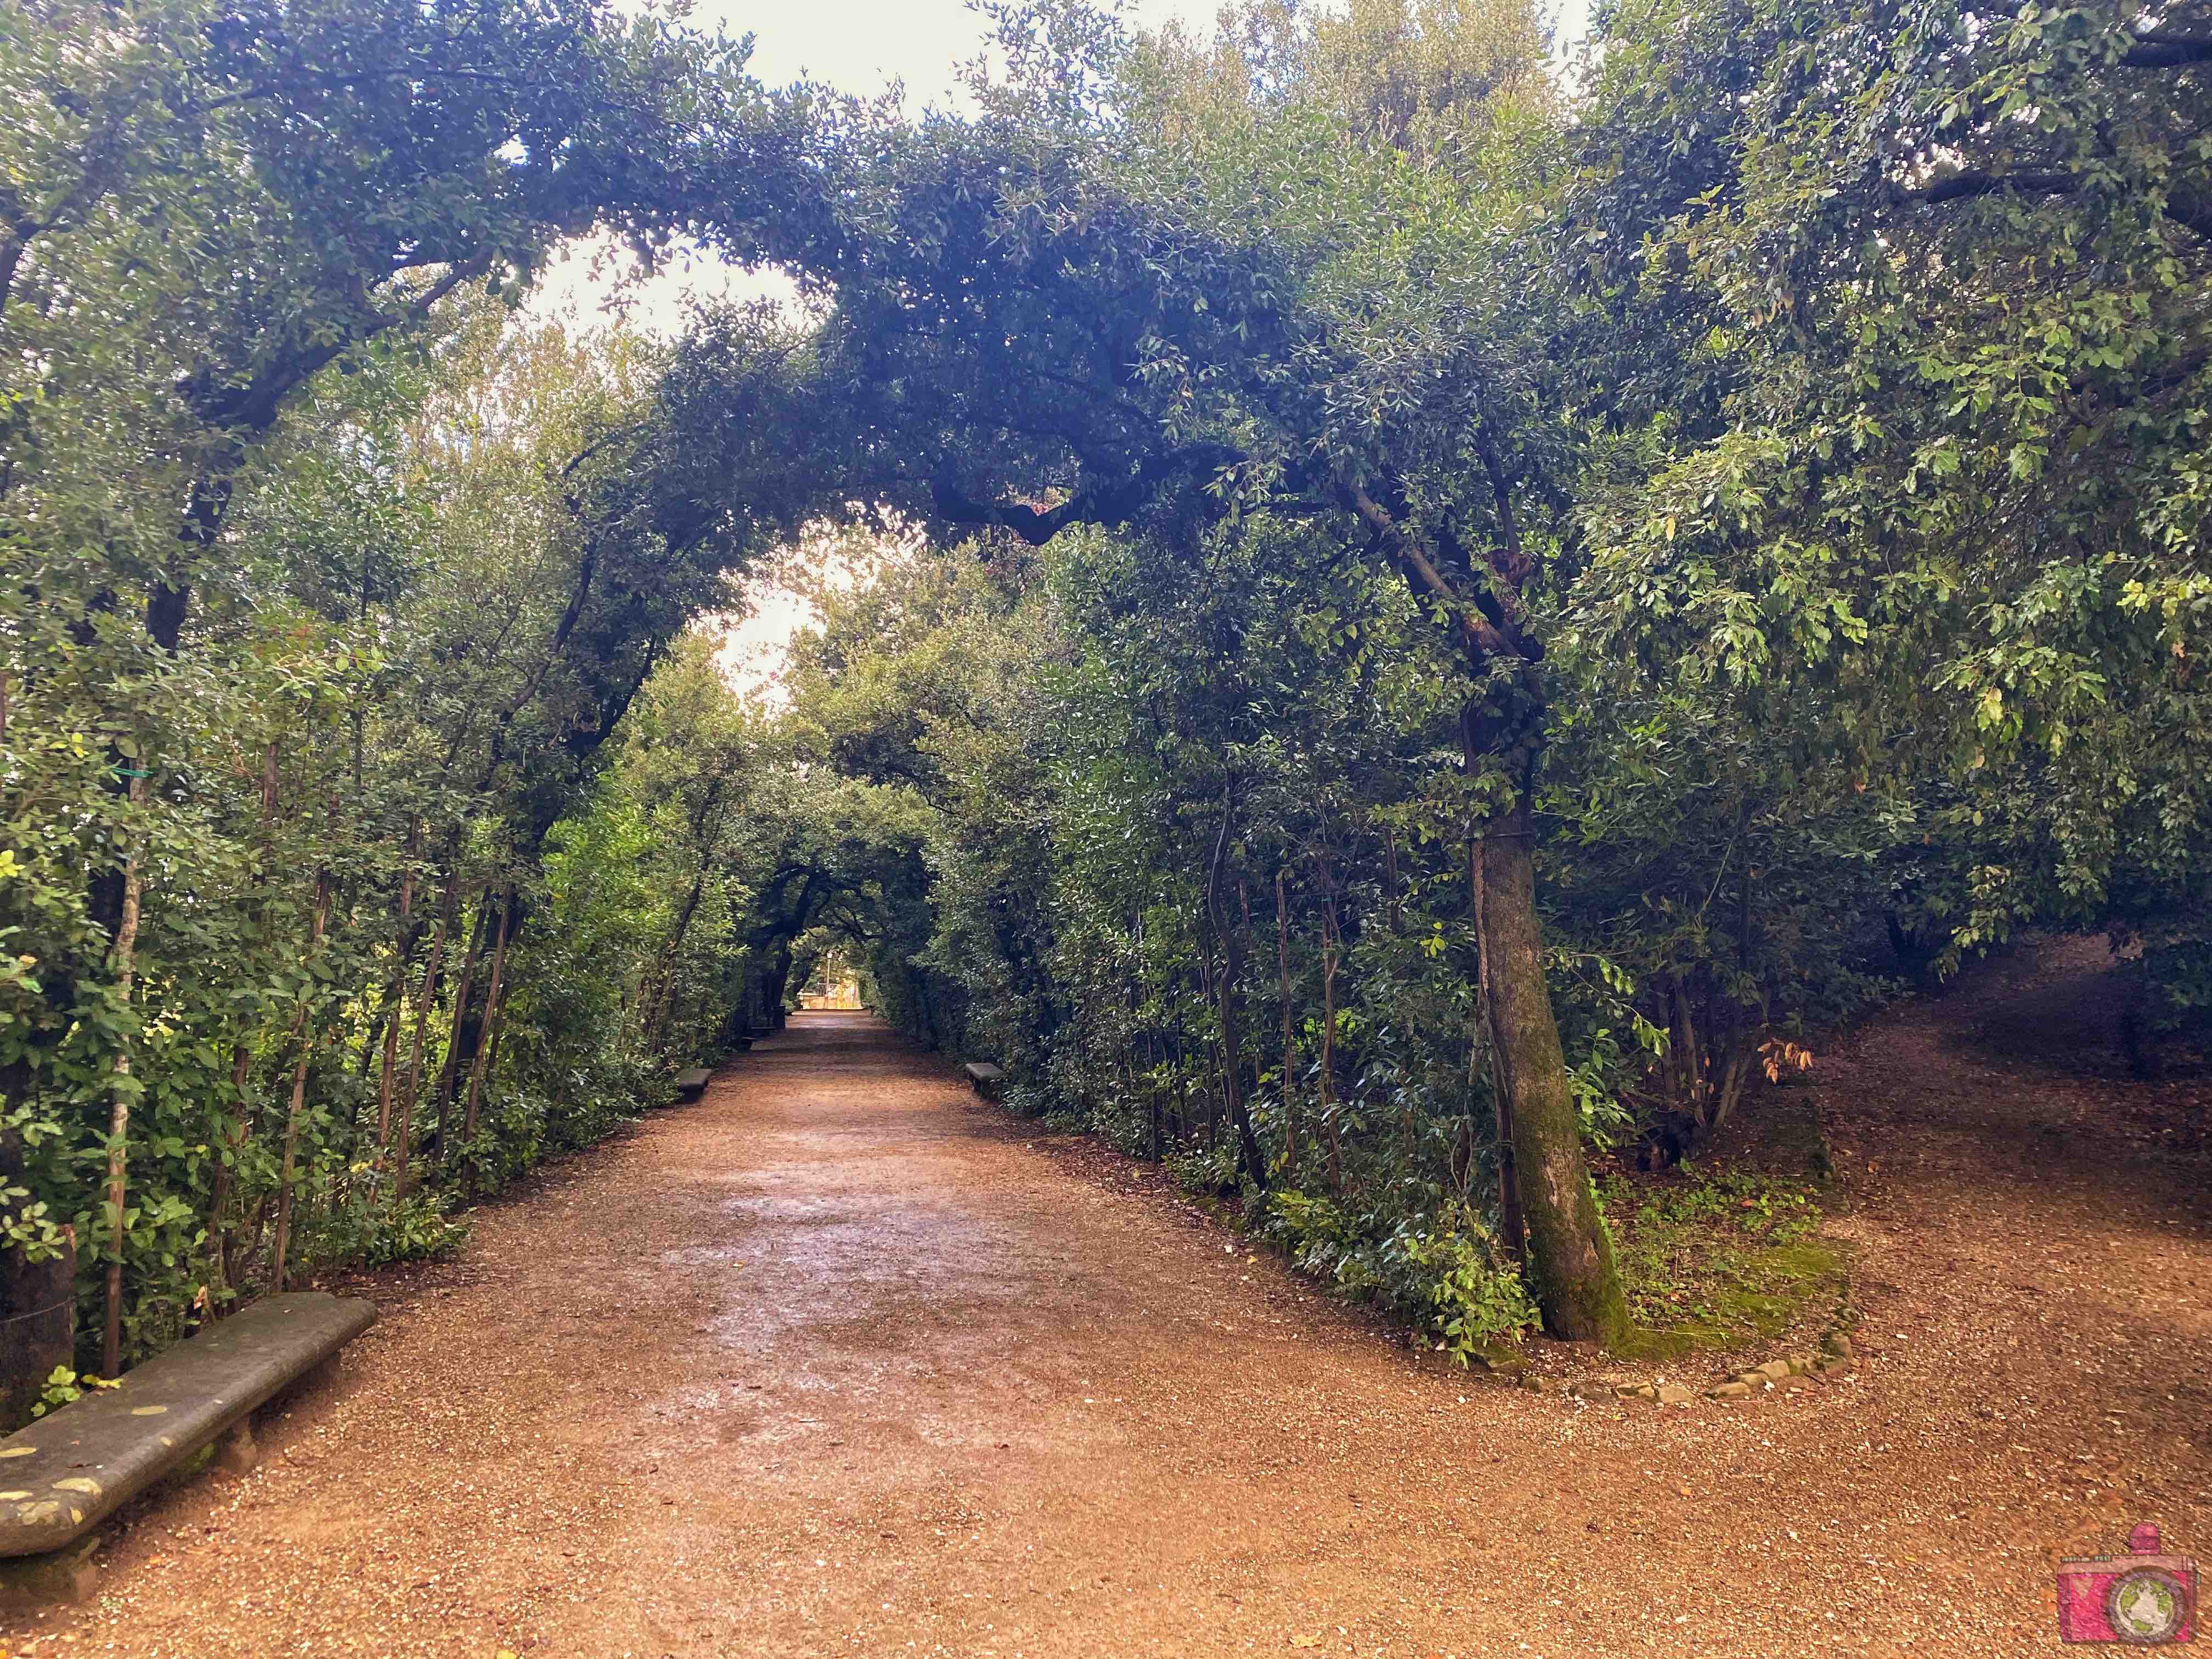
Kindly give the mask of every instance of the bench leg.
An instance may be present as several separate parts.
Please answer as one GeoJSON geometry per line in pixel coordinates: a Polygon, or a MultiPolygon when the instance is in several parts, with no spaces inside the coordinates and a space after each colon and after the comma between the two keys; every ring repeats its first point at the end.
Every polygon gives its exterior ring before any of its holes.
{"type": "Polygon", "coordinates": [[[0,1559],[0,1605],[16,1610],[29,1610],[60,1604],[76,1604],[90,1600],[97,1591],[101,1571],[92,1559],[101,1540],[96,1532],[61,1550],[45,1554],[0,1559]]]}
{"type": "Polygon", "coordinates": [[[260,1462],[260,1453],[252,1430],[252,1419],[248,1418],[240,1421],[223,1435],[218,1443],[215,1459],[216,1466],[225,1473],[236,1476],[242,1476],[252,1471],[260,1462]]]}

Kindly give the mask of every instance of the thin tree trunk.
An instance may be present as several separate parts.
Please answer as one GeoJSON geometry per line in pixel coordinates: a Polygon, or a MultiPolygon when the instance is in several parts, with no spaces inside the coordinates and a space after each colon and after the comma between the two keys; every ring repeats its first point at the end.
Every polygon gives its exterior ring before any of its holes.
{"type": "Polygon", "coordinates": [[[654,1051],[677,978],[682,946],[703,894],[708,875],[707,864],[702,860],[680,909],[664,952],[664,960],[641,1025],[641,1046],[647,1054],[654,1051]]]}
{"type": "Polygon", "coordinates": [[[1492,821],[1481,836],[1481,933],[1492,1030],[1512,1111],[1512,1140],[1539,1303],[1550,1331],[1565,1340],[1617,1345],[1629,1332],[1629,1319],[1612,1244],[1597,1210],[1543,968],[1541,928],[1535,901],[1531,822],[1524,792],[1515,809],[1492,821]]]}
{"type": "Polygon", "coordinates": [[[396,1160],[392,1196],[395,1204],[404,1199],[411,1158],[413,1120],[422,1079],[427,1031],[434,1004],[445,945],[459,894],[459,877],[456,872],[447,877],[446,893],[434,934],[419,997],[408,1073],[403,1091],[393,1149],[396,1160]]]}
{"type": "MultiPolygon", "coordinates": [[[[240,1120],[222,1133],[222,1139],[229,1144],[216,1158],[211,1173],[207,1228],[212,1291],[219,1291],[229,1286],[233,1237],[224,1220],[231,1186],[233,1161],[241,1154],[245,1141],[243,1109],[252,1058],[249,1047],[242,1042],[234,1046],[231,1079],[232,1102],[240,1111],[240,1120]]],[[[210,1311],[217,1311],[217,1298],[210,1294],[210,1311]]]]}
{"type": "MultiPolygon", "coordinates": [[[[307,1078],[318,1036],[312,1015],[313,979],[303,993],[294,1026],[299,1046],[292,1079],[280,1167],[270,1273],[270,1286],[280,1294],[285,1290],[294,1202],[297,1147],[304,1108],[307,1078]]],[[[319,956],[334,886],[328,870],[319,872],[305,964],[310,969],[319,956]]]]}
{"type": "Polygon", "coordinates": [[[1335,900],[1332,896],[1325,902],[1323,912],[1323,1023],[1318,1076],[1318,1114],[1327,1139],[1328,1181],[1333,1193],[1342,1192],[1341,1140],[1335,1108],[1334,1071],[1334,1048],[1336,981],[1340,938],[1335,921],[1335,900]]]}
{"type": "MultiPolygon", "coordinates": [[[[477,902],[456,988],[455,1003],[436,1087],[439,1105],[438,1132],[440,1141],[444,1142],[448,1106],[458,1085],[458,1068],[464,1029],[475,981],[475,972],[494,908],[491,884],[487,882],[477,902]]],[[[481,1048],[481,1028],[479,1024],[477,1047],[481,1048]]]]}
{"type": "Polygon", "coordinates": [[[239,1234],[246,1242],[242,1247],[234,1250],[234,1260],[248,1260],[258,1248],[268,1207],[266,1194],[255,1200],[243,1220],[239,1234]]]}
{"type": "Polygon", "coordinates": [[[1674,1006],[1674,1029],[1672,1032],[1672,1055],[1674,1059],[1674,1088],[1698,1128],[1708,1128],[1708,1111],[1705,1103],[1705,1046],[1697,1035],[1697,1012],[1690,1005],[1690,994],[1678,972],[1672,988],[1672,1003],[1674,1006]]]}
{"type": "MultiPolygon", "coordinates": [[[[1527,1239],[1515,1159],[1512,1103],[1504,1079],[1496,1042],[1487,1041],[1496,1131],[1500,1226],[1507,1252],[1517,1261],[1525,1256],[1527,1239]]],[[[1471,906],[1477,934],[1478,985],[1486,1021],[1489,1017],[1491,951],[1481,931],[1486,884],[1480,839],[1469,842],[1471,906]]]]}
{"type": "Polygon", "coordinates": [[[666,951],[665,968],[647,1011],[642,1030],[643,1047],[650,1053],[657,1041],[669,1000],[672,998],[681,947],[702,898],[711,870],[716,834],[709,834],[708,826],[725,790],[722,780],[718,776],[708,787],[690,823],[690,842],[696,849],[696,869],[687,898],[675,923],[666,951]]]}
{"type": "Polygon", "coordinates": [[[1247,956],[1245,933],[1233,917],[1222,927],[1217,864],[1215,891],[1210,895],[1212,918],[1222,945],[1223,959],[1216,986],[1222,1030],[1223,1097],[1232,1130],[1237,1137],[1239,1164],[1256,1186],[1264,1190],[1268,1185],[1265,1161],[1246,1103],[1244,1080],[1247,1056],[1242,989],[1247,956]]]}
{"type": "Polygon", "coordinates": [[[1150,1162],[1157,1167],[1163,1160],[1163,1115],[1159,1087],[1148,1071],[1146,1089],[1148,1106],[1150,1162]]]}
{"type": "Polygon", "coordinates": [[[1298,1146],[1292,1081],[1295,1064],[1295,1033],[1289,958],[1288,918],[1285,874],[1279,869],[1274,882],[1278,933],[1282,1061],[1280,1094],[1283,1114],[1285,1146],[1284,1162],[1285,1179],[1295,1186],[1297,1178],[1298,1146]]]}
{"type": "Polygon", "coordinates": [[[1179,1150],[1192,1139],[1194,1126],[1189,1103],[1189,1080],[1185,1066],[1182,1034],[1178,1032],[1175,1070],[1176,1084],[1171,1141],[1179,1150]]]}
{"type": "MultiPolygon", "coordinates": [[[[228,1131],[225,1154],[218,1157],[210,1182],[208,1230],[213,1282],[217,1290],[231,1284],[232,1263],[237,1259],[235,1231],[223,1224],[234,1168],[242,1155],[250,1133],[251,1115],[246,1109],[247,1086],[252,1069],[251,1043],[241,1040],[234,1045],[231,1080],[233,1102],[239,1115],[228,1131]]],[[[258,830],[264,855],[270,851],[270,836],[279,795],[281,744],[274,738],[265,744],[258,807],[258,830]]],[[[265,903],[258,908],[259,934],[264,950],[273,945],[265,903]]],[[[252,885],[257,893],[265,885],[265,866],[257,871],[252,885]]]]}
{"type": "MultiPolygon", "coordinates": [[[[1200,1000],[1210,1007],[1215,1004],[1211,942],[1201,931],[1199,962],[1200,1000]]],[[[1218,1149],[1220,1112],[1219,1091],[1209,1085],[1205,1091],[1207,1109],[1205,1122],[1206,1145],[1209,1152],[1218,1149]]],[[[1209,1063],[1218,1069],[1220,1063],[1220,1046],[1218,1042],[1210,1045],[1209,1063]]]]}
{"type": "Polygon", "coordinates": [[[496,1035],[502,989],[503,967],[514,904],[514,890],[510,885],[501,910],[486,997],[483,1022],[469,1079],[463,1133],[464,1143],[473,1140],[477,1130],[481,1095],[496,1035]]]}
{"type": "MultiPolygon", "coordinates": [[[[453,1019],[445,1030],[445,1056],[438,1063],[438,1097],[445,1099],[460,1082],[460,1030],[469,1019],[469,994],[476,990],[476,963],[484,952],[484,934],[491,931],[491,915],[498,907],[491,897],[491,882],[476,897],[476,916],[469,926],[469,943],[460,954],[460,978],[453,981],[453,1019]]],[[[445,1128],[445,1109],[438,1115],[438,1128],[445,1128]]]]}
{"type": "Polygon", "coordinates": [[[387,983],[367,1035],[356,1070],[356,1083],[365,1085],[376,1065],[386,1032],[397,1016],[392,986],[387,983]]]}
{"type": "Polygon", "coordinates": [[[1726,1121],[1738,1103],[1755,1056],[1747,1037],[1727,1060],[1717,1095],[1713,1122],[1715,1127],[1726,1121]]]}
{"type": "MultiPolygon", "coordinates": [[[[511,982],[502,987],[499,1005],[490,1028],[484,1062],[484,1073],[487,1089],[495,1077],[505,1029],[503,1016],[504,1004],[512,989],[511,982]]],[[[526,921],[526,915],[508,929],[510,949],[522,921],[526,921]]]]}
{"type": "Polygon", "coordinates": [[[1401,884],[1394,830],[1385,830],[1385,877],[1388,890],[1387,913],[1389,929],[1394,935],[1401,933],[1401,884]]]}
{"type": "Polygon", "coordinates": [[[380,1163],[388,1149],[396,1054],[405,1010],[405,988],[413,946],[411,911],[415,878],[413,865],[414,837],[410,833],[408,866],[404,870],[399,897],[399,959],[395,968],[392,988],[398,1003],[395,1014],[385,1034],[379,1089],[379,1113],[376,1141],[376,1157],[380,1163]]]}
{"type": "MultiPolygon", "coordinates": [[[[131,1060],[127,1039],[115,1054],[106,1177],[106,1203],[112,1215],[107,1267],[101,1375],[112,1378],[119,1373],[123,1288],[123,1255],[126,1234],[125,1212],[127,1190],[127,1136],[131,1119],[131,1060]]],[[[139,928],[143,891],[141,854],[135,849],[125,858],[120,921],[112,948],[118,993],[124,1007],[129,1007],[134,986],[136,940],[139,928]]],[[[134,807],[143,804],[145,793],[143,777],[132,778],[126,796],[134,807]]]]}

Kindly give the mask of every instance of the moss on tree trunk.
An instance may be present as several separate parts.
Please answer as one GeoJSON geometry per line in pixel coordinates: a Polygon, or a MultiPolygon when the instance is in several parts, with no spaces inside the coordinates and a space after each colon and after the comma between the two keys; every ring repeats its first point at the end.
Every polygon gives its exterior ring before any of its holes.
{"type": "Polygon", "coordinates": [[[1616,1346],[1627,1337],[1630,1320],[1609,1236],[1597,1209],[1542,963],[1540,923],[1535,905],[1531,825],[1524,802],[1490,824],[1480,841],[1481,929],[1492,1034],[1510,1114],[1512,1145],[1534,1286],[1548,1329],[1557,1337],[1616,1346]]]}

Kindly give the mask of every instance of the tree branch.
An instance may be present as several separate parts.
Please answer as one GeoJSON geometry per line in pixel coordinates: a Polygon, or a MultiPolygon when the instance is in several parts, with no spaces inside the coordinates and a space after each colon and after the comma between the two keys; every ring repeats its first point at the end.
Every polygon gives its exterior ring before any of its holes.
{"type": "MultiPolygon", "coordinates": [[[[2080,178],[2066,173],[2036,170],[2002,173],[1971,168],[1942,176],[1923,185],[1910,187],[1892,184],[1887,198],[1893,206],[1936,205],[1996,195],[2069,196],[2077,193],[2084,187],[2080,178]]],[[[2169,190],[2163,208],[2165,216],[2206,240],[2212,240],[2212,203],[2186,190],[2169,190]]]]}
{"type": "Polygon", "coordinates": [[[1473,664],[1479,671],[1488,660],[1527,660],[1527,655],[1512,638],[1472,606],[1448,582],[1416,539],[1358,483],[1340,477],[1338,481],[1339,497],[1389,550],[1417,593],[1425,592],[1443,605],[1455,622],[1473,664]]]}
{"type": "Polygon", "coordinates": [[[1182,472],[1218,473],[1249,459],[1242,450],[1218,443],[1198,443],[1174,448],[1145,459],[1133,476],[1080,492],[1055,507],[1042,510],[1022,503],[978,501],[941,478],[930,481],[933,510],[941,518],[954,525],[995,525],[1009,529],[1031,545],[1042,545],[1072,523],[1119,525],[1135,516],[1168,480],[1182,472]]]}
{"type": "Polygon", "coordinates": [[[2000,194],[2066,195],[2078,191],[2081,181],[2069,174],[2028,170],[1998,174],[1980,169],[1969,169],[1942,175],[1923,185],[1912,187],[1892,185],[1888,196],[1893,205],[1940,204],[2000,194]]]}
{"type": "Polygon", "coordinates": [[[2137,33],[2135,43],[2118,59],[2124,67],[2159,69],[2173,68],[2212,61],[2212,38],[2191,37],[2157,28],[2137,33]]]}

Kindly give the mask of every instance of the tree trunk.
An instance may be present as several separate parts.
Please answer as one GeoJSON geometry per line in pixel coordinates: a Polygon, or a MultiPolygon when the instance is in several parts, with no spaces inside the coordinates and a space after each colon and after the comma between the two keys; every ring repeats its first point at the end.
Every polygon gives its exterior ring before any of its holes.
{"type": "MultiPolygon", "coordinates": [[[[1516,1262],[1525,1259],[1527,1236],[1515,1159],[1512,1104],[1495,1039],[1486,1033],[1482,1040],[1487,1054],[1493,1103],[1500,1224],[1505,1248],[1516,1262]]],[[[1481,840],[1477,837],[1469,842],[1470,910],[1477,937],[1477,976],[1484,1019],[1487,1022],[1491,1006],[1489,950],[1481,933],[1485,887],[1481,840]]]]}
{"type": "Polygon", "coordinates": [[[413,1117],[422,1078],[427,1030],[434,1005],[445,944],[458,897],[459,878],[457,872],[447,878],[445,897],[434,934],[419,999],[408,1076],[402,1092],[398,1121],[393,1149],[395,1154],[394,1203],[404,1199],[412,1149],[413,1117]]]}
{"type": "Polygon", "coordinates": [[[1340,1194],[1342,1188],[1341,1141],[1334,1101],[1334,1057],[1336,977],[1338,968],[1340,937],[1335,923],[1335,907],[1333,896],[1325,903],[1323,915],[1323,1021],[1318,1074],[1318,1114],[1326,1138],[1328,1181],[1332,1193],[1340,1194]]]}
{"type": "MultiPolygon", "coordinates": [[[[1209,1007],[1215,1006],[1215,990],[1212,955],[1212,941],[1206,928],[1200,927],[1199,987],[1201,1001],[1209,1007]]],[[[1218,1150],[1222,1089],[1212,1086],[1210,1079],[1206,1091],[1205,1144],[1209,1152],[1218,1150]]],[[[1218,1041],[1209,1045],[1208,1061],[1218,1073],[1222,1063],[1223,1044],[1218,1041]]]]}
{"type": "Polygon", "coordinates": [[[379,1088],[379,1114],[376,1140],[376,1156],[380,1162],[389,1146],[392,1093],[398,1045],[405,1010],[404,993],[413,947],[411,914],[415,875],[412,861],[415,847],[411,835],[408,849],[410,862],[403,875],[398,901],[399,959],[394,969],[392,988],[397,1005],[395,1013],[385,1033],[379,1088]]]}
{"type": "Polygon", "coordinates": [[[356,1082],[365,1085],[377,1063],[380,1052],[383,1047],[385,1033],[396,1018],[396,1006],[392,988],[387,984],[373,1018],[362,1047],[356,1068],[356,1082]]]}
{"type": "Polygon", "coordinates": [[[1630,1330],[1626,1306],[1609,1237],[1598,1214],[1543,967],[1540,924],[1535,903],[1531,823],[1524,788],[1520,804],[1488,823],[1480,839],[1480,933],[1492,1034],[1511,1116],[1511,1139],[1537,1298],[1551,1333],[1562,1339],[1617,1345],[1630,1330]]]}
{"type": "Polygon", "coordinates": [[[1243,986],[1249,954],[1249,908],[1248,890],[1241,877],[1237,881],[1238,910],[1225,915],[1231,826],[1236,795],[1234,778],[1224,788],[1223,819],[1208,872],[1206,896],[1206,920],[1221,946],[1224,957],[1216,986],[1222,1036],[1223,1097],[1237,1143],[1239,1165],[1252,1182],[1264,1192],[1268,1183],[1265,1162],[1248,1109],[1245,1085],[1247,1048],[1244,1025],[1243,986]]]}
{"type": "Polygon", "coordinates": [[[1385,877],[1388,894],[1387,908],[1389,928],[1394,935],[1402,933],[1401,883],[1394,830],[1385,830],[1385,877]]]}
{"type": "Polygon", "coordinates": [[[1507,1103],[1536,1291],[1548,1325],[1558,1336],[1613,1343],[1626,1335],[1630,1323],[1609,1239],[1596,1211],[1542,963],[1540,924],[1535,905],[1529,800],[1547,726],[1542,645],[1531,631],[1524,599],[1540,567],[1520,537],[1511,461],[1486,419],[1479,417],[1467,434],[1489,483],[1497,533],[1477,551],[1445,533],[1443,566],[1413,531],[1403,479],[1338,477],[1339,499],[1370,531],[1417,598],[1434,603],[1478,683],[1491,682],[1493,669],[1510,670],[1510,684],[1492,684],[1462,709],[1460,738],[1470,779],[1504,767],[1514,787],[1516,804],[1484,827],[1480,854],[1484,878],[1480,927],[1488,978],[1492,1036],[1507,1103]],[[1457,584],[1444,571],[1465,567],[1472,576],[1478,561],[1483,568],[1476,582],[1457,584]]]}
{"type": "Polygon", "coordinates": [[[1292,1084],[1295,1062],[1295,1038],[1288,938],[1288,916],[1285,873],[1279,870],[1275,881],[1282,1054],[1280,1095],[1284,1124],[1284,1167],[1285,1180],[1295,1186],[1297,1177],[1298,1147],[1292,1084]]]}
{"type": "Polygon", "coordinates": [[[1243,929],[1233,921],[1221,931],[1223,961],[1216,988],[1222,1024],[1224,1100],[1237,1143],[1239,1163],[1255,1186],[1265,1191],[1268,1184],[1265,1161],[1248,1108],[1245,1093],[1246,1047],[1243,991],[1247,951],[1243,929]]]}
{"type": "MultiPolygon", "coordinates": [[[[242,1153],[246,1140],[245,1098],[252,1066],[252,1053],[246,1042],[235,1044],[231,1079],[231,1101],[240,1115],[226,1128],[219,1126],[219,1138],[228,1143],[216,1158],[211,1175],[207,1228],[212,1291],[219,1291],[229,1286],[233,1239],[225,1224],[234,1164],[242,1153]]],[[[217,1297],[210,1296],[210,1312],[220,1313],[217,1297]]]]}
{"type": "Polygon", "coordinates": [[[641,1048],[648,1054],[655,1051],[679,971],[680,954],[690,927],[702,898],[709,868],[702,858],[663,951],[663,963],[651,998],[647,1005],[641,1031],[641,1048]]]}
{"type": "MultiPolygon", "coordinates": [[[[131,1116],[131,1061],[127,1038],[118,1048],[112,1064],[113,1085],[106,1175],[106,1205],[111,1212],[101,1375],[112,1378],[119,1374],[127,1168],[127,1137],[131,1116]]],[[[126,1008],[131,1002],[134,981],[136,941],[139,927],[143,892],[142,861],[135,849],[125,861],[121,916],[113,943],[112,957],[118,998],[126,1008]]],[[[134,805],[143,803],[145,793],[143,777],[131,779],[127,797],[134,805]]]]}
{"type": "MultiPolygon", "coordinates": [[[[232,1263],[236,1258],[234,1233],[224,1224],[233,1174],[249,1138],[252,1116],[246,1104],[253,1059],[250,1040],[241,1038],[234,1043],[230,1097],[237,1116],[222,1137],[228,1144],[217,1157],[210,1182],[208,1229],[211,1283],[217,1291],[231,1284],[232,1263]]],[[[274,738],[265,744],[260,785],[257,840],[264,860],[257,868],[252,885],[258,895],[268,879],[267,860],[272,847],[270,837],[279,796],[281,745],[274,738]]],[[[274,945],[266,902],[257,906],[257,935],[264,951],[274,945]]],[[[210,1296],[210,1313],[220,1313],[219,1298],[210,1296]]]]}
{"type": "MultiPolygon", "coordinates": [[[[441,1146],[445,1143],[448,1109],[459,1082],[459,1067],[477,968],[494,907],[490,883],[487,883],[478,898],[457,984],[455,1005],[449,1026],[447,1045],[441,1063],[436,1089],[438,1102],[438,1138],[441,1146]]],[[[480,1047],[482,1026],[479,1021],[477,1035],[480,1047]]]]}
{"type": "MultiPolygon", "coordinates": [[[[280,1170],[270,1273],[271,1289],[280,1295],[285,1289],[293,1212],[298,1142],[304,1107],[307,1078],[318,1036],[313,1013],[313,982],[311,978],[303,994],[295,1027],[299,1045],[289,1099],[280,1170]]],[[[319,957],[332,896],[332,881],[327,871],[319,875],[305,964],[311,969],[319,957]]]]}
{"type": "MultiPolygon", "coordinates": [[[[495,1076],[505,1028],[503,1012],[506,996],[510,994],[511,985],[502,984],[498,1002],[490,1010],[491,1021],[486,1038],[483,1062],[487,1088],[491,1079],[495,1076]]],[[[526,916],[517,916],[508,929],[508,943],[510,949],[526,921],[526,916]]]]}
{"type": "Polygon", "coordinates": [[[472,1059],[467,1093],[463,1133],[464,1143],[473,1140],[477,1130],[481,1095],[496,1033],[502,984],[504,959],[508,941],[509,922],[514,902],[511,886],[501,909],[495,943],[490,966],[483,1018],[476,1053],[472,1059]]]}

